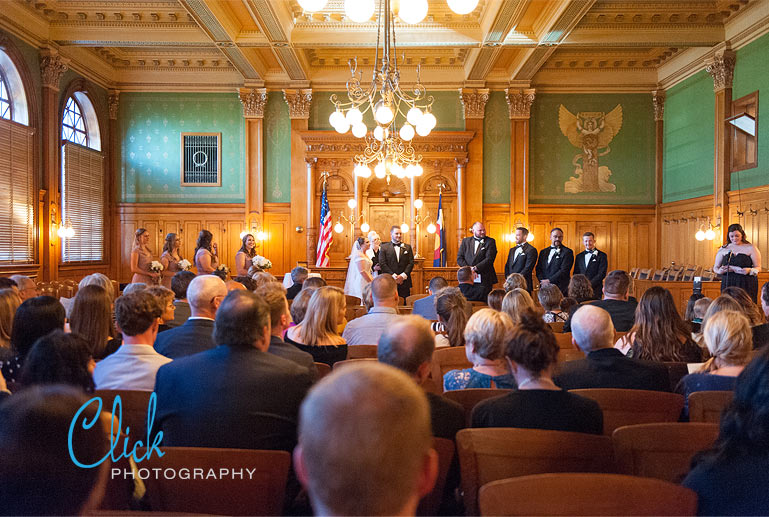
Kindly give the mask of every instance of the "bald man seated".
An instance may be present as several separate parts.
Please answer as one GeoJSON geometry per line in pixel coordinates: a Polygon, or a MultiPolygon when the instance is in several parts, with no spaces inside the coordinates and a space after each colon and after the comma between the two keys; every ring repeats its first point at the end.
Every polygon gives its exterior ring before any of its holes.
{"type": "Polygon", "coordinates": [[[429,405],[423,392],[408,375],[392,367],[374,362],[367,362],[342,367],[320,381],[301,405],[298,444],[294,452],[294,466],[297,476],[308,492],[315,515],[333,516],[350,515],[415,515],[420,498],[432,490],[437,476],[438,462],[436,453],[432,446],[429,405]]]}
{"type": "Polygon", "coordinates": [[[670,381],[666,367],[660,363],[639,360],[625,357],[620,351],[614,348],[614,327],[611,317],[607,311],[593,305],[584,305],[571,317],[572,343],[587,355],[585,359],[563,363],[560,367],[560,372],[553,378],[556,384],[565,390],[589,388],[609,388],[671,391],[670,381]]]}
{"type": "Polygon", "coordinates": [[[398,316],[397,307],[399,303],[398,285],[390,275],[381,275],[374,278],[371,284],[371,290],[373,302],[373,306],[368,313],[349,322],[344,329],[342,336],[349,346],[367,344],[377,344],[381,335],[398,316]]]}
{"type": "Polygon", "coordinates": [[[187,298],[190,308],[190,316],[184,324],[161,333],[156,338],[154,347],[157,352],[167,357],[174,359],[211,349],[215,346],[213,338],[214,321],[219,306],[228,293],[227,285],[218,277],[213,275],[202,275],[194,278],[190,283],[187,289],[187,298]]]}

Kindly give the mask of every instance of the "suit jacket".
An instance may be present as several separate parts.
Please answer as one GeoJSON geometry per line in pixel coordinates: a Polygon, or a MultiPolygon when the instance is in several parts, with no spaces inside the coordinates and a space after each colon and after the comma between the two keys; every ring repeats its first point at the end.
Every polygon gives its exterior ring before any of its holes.
{"type": "Polygon", "coordinates": [[[466,422],[464,409],[461,405],[442,396],[429,392],[425,392],[430,408],[433,436],[440,438],[444,438],[454,440],[457,432],[465,427],[466,422]]]}
{"type": "Polygon", "coordinates": [[[490,237],[485,237],[475,253],[475,244],[474,237],[468,237],[463,239],[460,245],[457,257],[457,263],[460,267],[465,266],[475,266],[477,272],[481,277],[481,284],[485,286],[489,290],[497,283],[497,279],[494,267],[494,261],[497,255],[496,240],[490,237]]]}
{"type": "Polygon", "coordinates": [[[475,284],[460,283],[458,287],[464,296],[468,301],[474,301],[487,302],[487,296],[485,287],[481,284],[475,284]]]}
{"type": "Polygon", "coordinates": [[[289,343],[286,343],[279,337],[272,335],[270,341],[270,345],[267,352],[292,361],[303,367],[307,368],[310,373],[313,380],[318,380],[318,373],[312,355],[306,352],[300,350],[295,346],[289,343]]]}
{"type": "Polygon", "coordinates": [[[566,390],[588,388],[608,388],[670,391],[670,379],[666,368],[662,364],[628,358],[623,355],[621,351],[613,348],[595,350],[589,353],[585,359],[563,363],[560,367],[560,372],[553,378],[557,385],[566,390]]]}
{"type": "Polygon", "coordinates": [[[412,287],[411,273],[414,266],[414,258],[412,249],[409,244],[401,244],[400,258],[396,259],[396,253],[392,242],[385,242],[381,244],[379,252],[379,264],[381,268],[381,274],[398,275],[405,273],[407,276],[402,285],[409,289],[412,287]]]}
{"type": "Polygon", "coordinates": [[[156,424],[163,433],[163,446],[183,446],[282,450],[291,451],[295,447],[299,407],[312,382],[308,370],[291,361],[252,347],[231,347],[223,345],[204,352],[172,361],[158,371],[155,389],[157,396],[156,424]]]}
{"type": "Polygon", "coordinates": [[[174,359],[211,349],[215,346],[213,339],[213,335],[214,321],[207,319],[189,319],[182,325],[158,334],[154,344],[154,347],[157,352],[167,357],[174,359]]]}
{"type": "Polygon", "coordinates": [[[585,259],[586,251],[582,251],[575,258],[573,274],[583,274],[589,279],[593,289],[594,295],[594,299],[602,299],[602,291],[603,281],[607,273],[608,265],[607,254],[597,249],[590,259],[586,268],[585,265],[585,259]]]}
{"type": "Polygon", "coordinates": [[[429,320],[437,320],[438,318],[435,307],[435,295],[432,295],[416,300],[413,304],[412,314],[415,314],[429,320]]]}
{"type": "Polygon", "coordinates": [[[536,269],[536,275],[539,281],[547,279],[554,285],[558,286],[565,297],[568,292],[568,286],[570,279],[570,274],[574,261],[573,251],[569,248],[565,246],[561,246],[559,251],[548,264],[548,258],[552,247],[546,247],[540,251],[536,269]]]}
{"type": "Polygon", "coordinates": [[[293,300],[298,294],[301,290],[303,286],[303,284],[299,283],[295,283],[290,287],[288,288],[286,294],[287,300],[293,300]]]}
{"type": "Polygon", "coordinates": [[[532,293],[533,285],[532,273],[535,267],[537,260],[537,250],[527,242],[522,244],[522,252],[518,255],[517,260],[514,260],[515,253],[517,246],[510,249],[505,267],[505,275],[506,279],[511,273],[518,273],[524,276],[527,282],[527,292],[532,293]]]}

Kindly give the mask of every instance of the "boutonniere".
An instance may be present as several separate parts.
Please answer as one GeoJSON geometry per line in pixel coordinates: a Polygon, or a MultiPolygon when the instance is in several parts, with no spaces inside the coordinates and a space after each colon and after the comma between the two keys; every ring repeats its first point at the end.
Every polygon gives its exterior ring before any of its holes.
{"type": "Polygon", "coordinates": [[[404,255],[408,253],[409,252],[405,249],[404,248],[403,253],[404,255]]]}
{"type": "Polygon", "coordinates": [[[478,250],[481,251],[485,250],[485,246],[484,248],[483,246],[478,250]]]}

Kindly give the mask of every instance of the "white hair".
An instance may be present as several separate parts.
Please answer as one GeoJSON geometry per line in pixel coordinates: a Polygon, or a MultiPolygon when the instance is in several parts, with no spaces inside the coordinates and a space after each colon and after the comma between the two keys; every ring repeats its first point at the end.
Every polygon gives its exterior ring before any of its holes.
{"type": "Polygon", "coordinates": [[[188,302],[192,308],[199,309],[205,309],[209,308],[213,299],[217,296],[226,296],[228,291],[226,285],[222,279],[214,275],[201,275],[195,277],[188,286],[187,295],[188,302]]]}

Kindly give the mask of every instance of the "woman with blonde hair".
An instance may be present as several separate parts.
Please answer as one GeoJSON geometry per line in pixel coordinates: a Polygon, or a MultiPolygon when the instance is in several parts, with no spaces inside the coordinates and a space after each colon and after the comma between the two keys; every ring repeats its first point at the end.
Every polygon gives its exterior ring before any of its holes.
{"type": "Polygon", "coordinates": [[[502,312],[505,312],[511,319],[514,325],[520,323],[520,314],[527,310],[537,311],[537,309],[532,298],[527,291],[521,288],[515,288],[506,294],[502,302],[502,312]]]}
{"type": "Polygon", "coordinates": [[[151,236],[145,228],[138,228],[135,232],[134,240],[130,256],[130,269],[133,275],[130,283],[143,283],[149,285],[155,284],[160,278],[160,273],[151,272],[149,268],[153,258],[151,250],[147,247],[151,236]]]}
{"type": "Polygon", "coordinates": [[[78,289],[82,289],[88,285],[96,285],[105,289],[111,301],[113,301],[116,297],[113,283],[107,276],[102,273],[95,273],[86,276],[78,283],[78,289]]]}
{"type": "Polygon", "coordinates": [[[435,297],[436,312],[438,316],[439,322],[446,330],[446,335],[440,334],[436,334],[436,347],[457,347],[465,345],[464,333],[467,322],[472,313],[472,306],[457,287],[447,287],[438,291],[435,297]]]}
{"type": "Polygon", "coordinates": [[[178,263],[182,261],[180,253],[180,249],[182,242],[181,238],[175,233],[168,233],[165,238],[163,249],[160,259],[160,261],[164,268],[161,274],[162,279],[160,284],[170,290],[171,286],[172,277],[178,272],[182,270],[178,263]]]}
{"type": "Polygon", "coordinates": [[[13,289],[8,288],[6,289],[0,289],[0,361],[6,360],[13,355],[10,346],[11,333],[13,326],[13,322],[15,314],[21,302],[18,292],[13,289]]]}
{"type": "Polygon", "coordinates": [[[504,289],[506,293],[518,288],[528,291],[528,287],[527,282],[525,277],[519,273],[511,273],[506,279],[504,285],[504,289]]]}
{"type": "Polygon", "coordinates": [[[313,357],[315,362],[327,363],[331,366],[338,361],[345,360],[347,355],[347,342],[338,334],[338,326],[343,321],[346,307],[346,299],[343,291],[337,287],[325,286],[314,290],[307,307],[305,316],[301,324],[290,328],[286,335],[285,341],[296,346],[301,350],[310,353],[313,357]]]}
{"type": "Polygon", "coordinates": [[[112,313],[113,302],[108,293],[103,287],[92,284],[84,286],[78,290],[73,302],[69,322],[71,331],[83,337],[89,345],[92,357],[97,361],[105,358],[119,348],[121,340],[115,338],[116,333],[113,326],[112,313]]]}
{"type": "Polygon", "coordinates": [[[257,290],[264,285],[268,284],[272,282],[277,282],[275,277],[269,273],[261,271],[257,271],[251,275],[252,280],[255,282],[257,290]]]}

